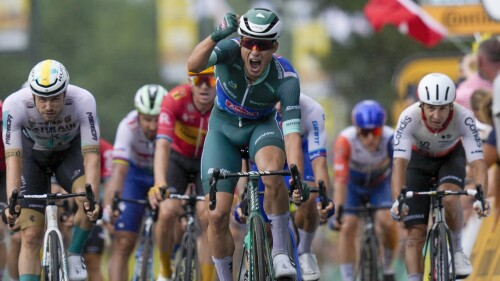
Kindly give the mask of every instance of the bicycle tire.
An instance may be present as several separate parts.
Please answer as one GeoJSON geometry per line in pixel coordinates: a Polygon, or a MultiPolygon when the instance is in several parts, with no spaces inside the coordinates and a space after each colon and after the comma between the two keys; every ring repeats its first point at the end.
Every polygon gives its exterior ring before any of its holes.
{"type": "Polygon", "coordinates": [[[44,271],[44,276],[46,281],[61,281],[61,247],[59,237],[56,232],[53,231],[48,234],[48,242],[46,250],[47,252],[48,265],[45,266],[44,271]]]}
{"type": "Polygon", "coordinates": [[[196,281],[198,277],[197,264],[197,249],[196,245],[197,241],[196,237],[188,233],[186,241],[186,255],[185,264],[184,268],[186,269],[186,274],[184,280],[185,281],[196,281]]]}
{"type": "Polygon", "coordinates": [[[252,245],[251,250],[250,269],[255,273],[257,278],[253,280],[266,281],[271,280],[271,269],[267,266],[271,263],[267,260],[266,250],[265,239],[264,235],[266,235],[265,230],[265,226],[262,220],[258,219],[254,219],[250,230],[252,234],[252,245]]]}
{"type": "Polygon", "coordinates": [[[176,264],[175,268],[174,279],[176,281],[194,281],[198,279],[199,273],[197,262],[197,249],[196,245],[197,241],[197,238],[188,232],[185,232],[182,239],[181,252],[176,264]]]}
{"type": "Polygon", "coordinates": [[[454,266],[450,262],[453,258],[451,255],[452,247],[450,243],[450,238],[448,230],[445,224],[442,222],[438,223],[436,227],[432,229],[433,232],[431,236],[432,242],[431,253],[432,261],[431,280],[442,281],[450,281],[455,280],[454,271],[454,266]]]}
{"type": "Polygon", "coordinates": [[[296,269],[297,275],[296,281],[302,281],[302,277],[301,272],[297,246],[298,244],[296,241],[295,231],[289,226],[289,236],[287,240],[287,243],[288,253],[291,259],[292,267],[293,265],[296,269]]]}
{"type": "Polygon", "coordinates": [[[367,281],[379,281],[380,279],[379,269],[378,262],[378,247],[376,238],[371,235],[367,235],[364,239],[361,245],[360,258],[359,256],[358,275],[360,280],[367,281]]]}
{"type": "Polygon", "coordinates": [[[153,252],[153,241],[150,239],[144,239],[144,243],[143,248],[141,254],[141,260],[139,277],[138,281],[143,281],[154,280],[152,272],[152,263],[150,262],[152,258],[153,252]]]}

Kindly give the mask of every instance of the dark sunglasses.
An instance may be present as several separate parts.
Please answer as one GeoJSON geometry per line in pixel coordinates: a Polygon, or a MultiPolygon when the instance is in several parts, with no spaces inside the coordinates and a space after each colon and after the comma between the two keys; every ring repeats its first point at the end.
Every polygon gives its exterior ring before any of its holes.
{"type": "Polygon", "coordinates": [[[364,137],[366,137],[370,134],[371,134],[376,137],[376,136],[380,136],[382,133],[382,127],[376,127],[378,128],[370,129],[360,129],[358,130],[360,135],[364,137]]]}
{"type": "Polygon", "coordinates": [[[212,75],[199,75],[197,76],[191,76],[190,78],[194,85],[200,87],[205,83],[210,87],[212,88],[216,86],[216,78],[212,75]]]}
{"type": "Polygon", "coordinates": [[[276,41],[270,40],[260,40],[245,37],[241,39],[241,46],[248,49],[253,50],[264,51],[272,49],[274,46],[274,42],[276,41]]]}

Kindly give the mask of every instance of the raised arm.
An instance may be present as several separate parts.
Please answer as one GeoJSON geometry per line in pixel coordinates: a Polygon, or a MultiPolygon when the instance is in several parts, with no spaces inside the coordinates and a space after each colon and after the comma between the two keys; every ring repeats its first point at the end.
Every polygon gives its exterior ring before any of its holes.
{"type": "Polygon", "coordinates": [[[223,39],[229,36],[237,30],[238,26],[238,18],[235,14],[231,13],[226,13],[222,21],[214,32],[209,36],[202,41],[196,46],[191,54],[188,59],[187,64],[188,71],[195,72],[200,72],[207,68],[209,59],[213,50],[218,42],[223,39]]]}

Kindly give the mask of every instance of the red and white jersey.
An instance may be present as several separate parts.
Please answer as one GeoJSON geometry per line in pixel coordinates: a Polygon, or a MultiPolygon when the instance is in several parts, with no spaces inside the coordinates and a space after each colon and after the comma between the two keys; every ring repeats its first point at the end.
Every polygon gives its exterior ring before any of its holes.
{"type": "Polygon", "coordinates": [[[203,114],[196,108],[193,101],[191,88],[189,84],[182,84],[169,91],[162,102],[157,135],[157,138],[164,138],[168,140],[172,143],[172,149],[177,152],[187,157],[197,159],[201,158],[202,150],[208,127],[208,122],[211,112],[210,110],[203,114]]]}
{"type": "Polygon", "coordinates": [[[138,168],[153,172],[154,152],[155,149],[154,144],[154,140],[152,141],[147,138],[139,124],[139,115],[137,111],[133,110],[127,114],[127,115],[119,124],[115,138],[115,141],[113,149],[113,161],[123,161],[131,164],[138,168]]]}
{"type": "Polygon", "coordinates": [[[3,107],[3,122],[5,125],[3,128],[3,139],[6,150],[15,149],[22,149],[22,138],[23,132],[31,139],[35,142],[34,149],[39,150],[48,150],[57,151],[65,149],[69,147],[72,140],[79,134],[81,135],[81,146],[99,146],[99,128],[96,116],[96,103],[92,94],[84,89],[70,84],[67,89],[63,107],[59,115],[56,120],[50,122],[46,122],[35,107],[33,95],[29,87],[23,88],[7,97],[4,102],[3,107]]]}
{"type": "Polygon", "coordinates": [[[383,127],[380,143],[375,151],[368,150],[361,142],[357,134],[357,130],[355,126],[349,126],[341,132],[335,143],[334,154],[334,175],[335,181],[344,183],[351,182],[360,185],[370,186],[379,182],[389,176],[391,168],[391,162],[393,150],[392,142],[394,130],[388,126],[383,127]]]}
{"type": "Polygon", "coordinates": [[[446,155],[456,147],[461,141],[465,150],[467,161],[471,162],[478,159],[483,159],[482,142],[478,131],[473,113],[462,106],[455,103],[450,115],[443,128],[437,131],[428,127],[424,121],[424,116],[419,101],[406,109],[400,115],[394,138],[394,157],[410,159],[412,150],[431,157],[442,157],[446,155]]]}

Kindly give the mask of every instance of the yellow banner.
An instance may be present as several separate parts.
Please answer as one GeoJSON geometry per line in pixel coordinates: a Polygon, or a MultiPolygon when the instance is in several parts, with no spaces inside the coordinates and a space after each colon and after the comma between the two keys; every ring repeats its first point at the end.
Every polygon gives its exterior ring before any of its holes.
{"type": "Polygon", "coordinates": [[[448,29],[449,35],[465,35],[470,36],[477,32],[486,33],[484,32],[493,33],[500,33],[500,22],[494,21],[489,17],[481,4],[475,4],[471,5],[456,5],[444,6],[422,5],[422,8],[448,29]]]}
{"type": "Polygon", "coordinates": [[[484,281],[500,281],[500,242],[499,227],[498,221],[495,221],[499,218],[493,214],[497,213],[496,206],[492,206],[492,215],[483,219],[471,256],[471,260],[473,267],[473,273],[465,280],[484,281]]]}

